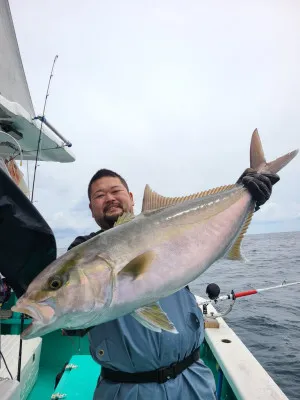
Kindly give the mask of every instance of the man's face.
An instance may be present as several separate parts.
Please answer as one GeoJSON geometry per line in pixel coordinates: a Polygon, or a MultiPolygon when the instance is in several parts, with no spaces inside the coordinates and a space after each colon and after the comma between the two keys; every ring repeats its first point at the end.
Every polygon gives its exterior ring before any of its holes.
{"type": "Polygon", "coordinates": [[[112,227],[117,220],[119,216],[126,212],[133,212],[134,201],[132,193],[127,191],[126,187],[121,182],[119,178],[115,177],[102,177],[91,184],[91,198],[89,207],[90,207],[93,217],[99,226],[103,229],[108,229],[112,227]]]}

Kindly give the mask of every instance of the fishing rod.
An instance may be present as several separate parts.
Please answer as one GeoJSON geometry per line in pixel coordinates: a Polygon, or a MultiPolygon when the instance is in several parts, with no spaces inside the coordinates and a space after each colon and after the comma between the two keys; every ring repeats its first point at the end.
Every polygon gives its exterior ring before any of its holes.
{"type": "Polygon", "coordinates": [[[198,300],[197,301],[198,306],[203,306],[203,314],[208,318],[213,318],[213,319],[227,315],[231,311],[236,300],[238,298],[249,296],[270,290],[277,289],[300,284],[300,281],[292,282],[287,284],[284,280],[281,284],[274,286],[269,286],[269,287],[253,289],[239,292],[236,293],[232,290],[230,294],[220,296],[220,288],[216,283],[212,283],[207,286],[206,292],[209,298],[210,299],[198,300]],[[219,302],[226,301],[231,299],[231,303],[226,311],[222,312],[223,313],[208,312],[207,307],[210,304],[216,304],[219,302]]]}
{"type": "Polygon", "coordinates": [[[43,123],[44,124],[46,120],[45,117],[45,113],[47,102],[49,95],[49,91],[51,82],[53,75],[54,68],[58,55],[56,55],[53,62],[51,71],[48,83],[46,94],[44,102],[43,113],[41,121],[37,148],[36,155],[34,170],[33,182],[32,189],[31,198],[31,202],[33,203],[36,174],[38,163],[38,159],[40,151],[40,147],[42,134],[43,123]]]}

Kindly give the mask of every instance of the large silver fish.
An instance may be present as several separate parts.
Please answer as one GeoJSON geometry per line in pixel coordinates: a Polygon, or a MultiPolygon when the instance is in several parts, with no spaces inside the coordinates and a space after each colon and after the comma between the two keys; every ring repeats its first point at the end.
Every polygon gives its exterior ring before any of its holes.
{"type": "MultiPolygon", "coordinates": [[[[160,307],[158,301],[182,288],[194,280],[216,261],[223,257],[237,260],[241,257],[240,244],[252,217],[255,205],[249,192],[241,184],[234,184],[179,198],[167,198],[159,195],[146,186],[141,214],[135,217],[130,214],[124,214],[117,222],[115,227],[70,250],[47,267],[33,280],[26,292],[18,301],[12,311],[25,313],[33,318],[33,322],[22,334],[23,339],[35,338],[60,328],[71,329],[80,329],[100,324],[130,314],[146,327],[155,331],[165,330],[176,333],[176,328],[160,307]]],[[[252,136],[250,151],[250,167],[256,171],[276,173],[297,155],[298,149],[267,164],[265,159],[259,136],[256,129],[252,136]]]]}

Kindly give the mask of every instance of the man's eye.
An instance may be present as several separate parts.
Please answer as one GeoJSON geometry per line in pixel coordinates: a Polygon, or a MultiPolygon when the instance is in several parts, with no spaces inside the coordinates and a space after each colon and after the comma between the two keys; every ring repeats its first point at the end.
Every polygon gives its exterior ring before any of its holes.
{"type": "Polygon", "coordinates": [[[103,194],[99,194],[98,196],[97,194],[97,198],[103,198],[105,196],[103,194]]]}

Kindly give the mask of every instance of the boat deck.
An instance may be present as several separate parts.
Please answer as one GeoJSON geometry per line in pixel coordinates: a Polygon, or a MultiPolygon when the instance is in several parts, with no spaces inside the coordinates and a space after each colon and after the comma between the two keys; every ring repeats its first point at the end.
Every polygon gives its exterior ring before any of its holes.
{"type": "Polygon", "coordinates": [[[20,383],[17,382],[18,373],[19,347],[20,339],[19,335],[1,335],[1,351],[6,363],[2,359],[0,366],[0,376],[1,380],[0,391],[0,400],[6,399],[7,391],[10,390],[11,394],[21,392],[21,399],[25,399],[28,398],[29,394],[32,390],[37,380],[39,371],[40,357],[42,346],[42,339],[40,338],[32,339],[27,341],[23,341],[22,346],[22,352],[21,375],[20,383]],[[10,374],[12,375],[14,382],[12,384],[10,374]],[[9,367],[9,372],[6,366],[6,365],[9,367]]]}

